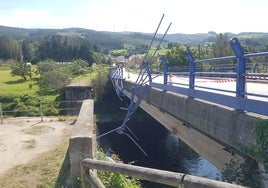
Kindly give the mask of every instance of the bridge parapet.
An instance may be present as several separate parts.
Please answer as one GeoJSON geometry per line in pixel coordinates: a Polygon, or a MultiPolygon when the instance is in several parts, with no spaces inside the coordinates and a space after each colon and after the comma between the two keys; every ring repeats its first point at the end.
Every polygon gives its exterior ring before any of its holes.
{"type": "MultiPolygon", "coordinates": [[[[144,101],[156,107],[160,110],[173,116],[185,123],[185,125],[193,128],[212,138],[225,145],[231,147],[235,148],[239,151],[239,145],[241,144],[246,146],[250,143],[255,143],[255,137],[253,133],[253,128],[256,121],[260,118],[266,118],[263,116],[257,115],[255,114],[247,113],[213,103],[196,99],[183,95],[147,86],[144,86],[144,91],[146,90],[147,94],[144,97],[144,101]]],[[[133,83],[129,82],[125,82],[125,89],[130,93],[133,83]]],[[[176,129],[172,131],[176,134],[176,129]]]]}
{"type": "MultiPolygon", "coordinates": [[[[163,89],[167,91],[171,91],[191,97],[212,102],[239,110],[251,112],[268,116],[268,97],[267,93],[256,93],[248,92],[246,88],[246,80],[251,79],[255,79],[268,80],[268,73],[250,73],[246,72],[246,68],[247,64],[246,59],[253,58],[262,57],[268,56],[268,52],[245,54],[237,38],[233,38],[230,42],[232,48],[234,52],[235,56],[231,56],[207,59],[199,60],[195,60],[195,59],[190,51],[186,52],[187,57],[190,64],[188,72],[169,72],[168,64],[163,56],[160,57],[160,59],[163,64],[164,68],[163,72],[158,71],[156,78],[159,74],[163,75],[163,83],[157,83],[153,81],[149,84],[153,87],[163,89]],[[196,79],[197,75],[200,78],[207,77],[234,78],[236,85],[235,91],[222,88],[215,88],[207,86],[201,86],[196,83],[196,79]],[[198,71],[195,66],[201,66],[202,68],[202,63],[210,63],[221,62],[223,67],[224,61],[231,61],[236,61],[233,71],[225,72],[208,72],[198,71]],[[185,76],[189,76],[189,82],[188,84],[172,82],[170,78],[168,82],[168,75],[185,76]],[[263,99],[261,101],[257,99],[258,97],[263,99]],[[225,94],[218,94],[223,93],[225,94]]],[[[152,74],[149,71],[148,74],[152,74]]]]}
{"type": "Polygon", "coordinates": [[[84,187],[104,187],[98,178],[96,172],[88,171],[86,173],[81,165],[82,159],[89,158],[93,159],[95,154],[96,148],[96,137],[94,131],[94,111],[93,113],[94,105],[94,101],[90,99],[86,99],[88,100],[84,100],[80,110],[79,115],[76,122],[72,132],[71,137],[69,140],[69,147],[68,152],[69,150],[70,164],[70,174],[67,183],[69,187],[75,187],[75,183],[78,179],[82,179],[82,183],[84,187]],[[85,181],[86,176],[91,179],[89,181],[85,181]]]}

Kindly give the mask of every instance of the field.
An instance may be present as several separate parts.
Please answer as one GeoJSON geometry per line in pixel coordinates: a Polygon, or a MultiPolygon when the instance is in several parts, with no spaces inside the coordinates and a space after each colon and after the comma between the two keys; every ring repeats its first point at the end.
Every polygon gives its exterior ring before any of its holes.
{"type": "Polygon", "coordinates": [[[34,77],[33,80],[28,81],[24,81],[22,78],[17,76],[13,77],[10,75],[10,71],[12,70],[0,70],[0,94],[3,95],[10,95],[28,93],[35,93],[39,91],[39,87],[37,84],[38,77],[34,77]]]}

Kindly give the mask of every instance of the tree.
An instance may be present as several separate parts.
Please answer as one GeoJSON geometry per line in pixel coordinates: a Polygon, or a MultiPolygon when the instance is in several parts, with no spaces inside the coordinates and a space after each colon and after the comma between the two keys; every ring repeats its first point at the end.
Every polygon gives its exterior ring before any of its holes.
{"type": "Polygon", "coordinates": [[[70,85],[70,75],[68,70],[64,67],[59,67],[57,68],[52,70],[44,73],[41,77],[39,82],[39,86],[42,88],[47,88],[59,91],[66,87],[69,83],[70,85]]]}
{"type": "Polygon", "coordinates": [[[229,40],[227,34],[224,34],[220,33],[220,34],[216,36],[215,42],[212,46],[212,52],[214,57],[221,57],[233,55],[233,53],[231,47],[229,43],[229,40]]]}
{"type": "Polygon", "coordinates": [[[53,61],[48,59],[48,60],[40,62],[37,64],[37,71],[41,76],[46,73],[51,71],[57,68],[57,66],[56,62],[53,61]]]}
{"type": "Polygon", "coordinates": [[[23,61],[27,62],[36,63],[38,61],[37,46],[36,42],[33,41],[29,39],[25,39],[22,43],[22,47],[23,61]]]}
{"type": "Polygon", "coordinates": [[[79,59],[77,60],[76,60],[70,64],[69,63],[68,68],[69,70],[71,75],[80,75],[86,72],[86,68],[88,64],[86,61],[79,59]]]}
{"type": "Polygon", "coordinates": [[[31,65],[26,65],[28,64],[24,62],[20,62],[16,64],[11,66],[11,76],[21,76],[25,81],[29,78],[30,79],[32,78],[32,74],[31,65]]]}
{"type": "Polygon", "coordinates": [[[2,37],[0,37],[0,58],[1,58],[5,60],[9,59],[13,59],[19,61],[23,60],[21,58],[22,51],[21,50],[21,46],[17,40],[8,38],[9,37],[4,36],[2,37]]]}
{"type": "Polygon", "coordinates": [[[168,51],[166,55],[166,59],[169,63],[169,66],[185,66],[187,62],[185,53],[186,49],[186,48],[181,45],[177,44],[173,44],[173,45],[172,49],[168,51]]]}
{"type": "Polygon", "coordinates": [[[92,80],[93,87],[94,91],[94,93],[96,100],[102,100],[106,93],[109,92],[106,88],[108,80],[108,69],[102,66],[98,65],[94,67],[93,70],[96,75],[92,80]]]}
{"type": "Polygon", "coordinates": [[[100,51],[101,50],[88,39],[75,36],[74,36],[52,35],[54,36],[47,36],[41,39],[39,43],[40,43],[39,48],[40,59],[42,60],[47,59],[52,59],[56,61],[63,62],[69,62],[74,60],[75,59],[81,59],[88,62],[89,66],[90,65],[95,62],[94,61],[94,52],[99,53],[100,51]]]}

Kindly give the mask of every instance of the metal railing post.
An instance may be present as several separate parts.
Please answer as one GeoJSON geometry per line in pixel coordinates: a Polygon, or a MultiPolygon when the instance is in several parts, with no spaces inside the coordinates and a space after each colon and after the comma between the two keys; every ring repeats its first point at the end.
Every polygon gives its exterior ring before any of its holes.
{"type": "Polygon", "coordinates": [[[189,71],[190,75],[189,76],[189,87],[190,91],[189,95],[192,97],[191,91],[194,90],[195,80],[195,60],[192,54],[188,49],[186,52],[186,55],[190,64],[189,71]]]}
{"type": "Polygon", "coordinates": [[[2,104],[0,102],[0,123],[3,124],[3,115],[2,104]]]}
{"type": "Polygon", "coordinates": [[[234,38],[232,40],[231,38],[230,44],[234,52],[236,57],[237,57],[236,72],[237,76],[236,74],[236,97],[239,97],[244,98],[245,94],[245,86],[246,80],[245,82],[246,65],[245,67],[246,61],[244,56],[244,52],[242,48],[238,39],[234,38]]]}
{"type": "Polygon", "coordinates": [[[41,122],[43,122],[43,106],[41,101],[40,106],[40,112],[41,122]]]}
{"type": "Polygon", "coordinates": [[[164,83],[162,84],[167,85],[168,81],[168,65],[164,57],[162,56],[160,56],[160,59],[164,67],[164,83]]]}
{"type": "Polygon", "coordinates": [[[146,70],[148,76],[149,82],[149,83],[153,83],[152,82],[151,70],[148,63],[144,62],[142,64],[143,66],[146,70]]]}

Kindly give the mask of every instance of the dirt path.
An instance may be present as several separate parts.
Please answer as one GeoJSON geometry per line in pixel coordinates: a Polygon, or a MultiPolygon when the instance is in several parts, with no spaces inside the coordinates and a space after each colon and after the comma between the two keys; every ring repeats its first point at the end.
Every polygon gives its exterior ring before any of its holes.
{"type": "Polygon", "coordinates": [[[43,122],[42,123],[40,118],[17,117],[19,118],[10,118],[4,119],[4,124],[0,124],[0,174],[17,165],[26,163],[30,161],[34,158],[42,153],[53,149],[57,144],[61,140],[64,133],[64,129],[71,123],[67,121],[62,122],[58,121],[58,118],[50,118],[44,117],[43,122]]]}

